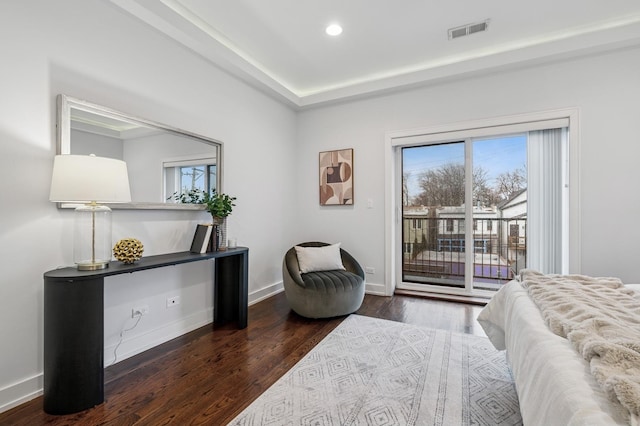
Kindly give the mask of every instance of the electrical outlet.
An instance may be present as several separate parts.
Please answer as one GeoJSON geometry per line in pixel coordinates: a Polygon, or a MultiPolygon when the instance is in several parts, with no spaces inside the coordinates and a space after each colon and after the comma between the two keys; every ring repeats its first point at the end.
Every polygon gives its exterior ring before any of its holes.
{"type": "Polygon", "coordinates": [[[144,305],[132,308],[132,318],[134,318],[145,315],[149,313],[149,306],[147,305],[144,305]]]}
{"type": "Polygon", "coordinates": [[[167,298],[166,303],[167,308],[173,307],[180,304],[180,296],[173,296],[175,297],[171,297],[167,298]]]}
{"type": "Polygon", "coordinates": [[[375,268],[371,267],[365,267],[365,273],[370,274],[374,274],[375,272],[375,268]]]}

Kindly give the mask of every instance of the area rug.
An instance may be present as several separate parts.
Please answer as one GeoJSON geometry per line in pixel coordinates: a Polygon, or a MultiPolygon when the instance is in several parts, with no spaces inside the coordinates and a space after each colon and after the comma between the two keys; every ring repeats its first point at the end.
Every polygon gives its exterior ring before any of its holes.
{"type": "Polygon", "coordinates": [[[350,315],[290,370],[229,424],[234,425],[469,425],[522,425],[516,391],[504,354],[495,350],[487,338],[421,327],[358,315],[350,315]]]}

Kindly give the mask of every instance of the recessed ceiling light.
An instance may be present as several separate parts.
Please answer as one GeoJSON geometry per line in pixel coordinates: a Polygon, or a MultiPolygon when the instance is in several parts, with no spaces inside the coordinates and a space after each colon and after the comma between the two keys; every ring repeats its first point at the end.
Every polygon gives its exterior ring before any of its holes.
{"type": "Polygon", "coordinates": [[[341,34],[343,30],[341,26],[337,24],[332,24],[328,26],[327,26],[325,31],[328,35],[332,36],[336,36],[341,34]]]}

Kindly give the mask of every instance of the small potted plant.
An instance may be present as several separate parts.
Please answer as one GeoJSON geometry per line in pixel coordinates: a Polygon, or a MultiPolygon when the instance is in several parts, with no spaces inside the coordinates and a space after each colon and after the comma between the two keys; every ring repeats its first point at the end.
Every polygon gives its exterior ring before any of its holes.
{"type": "Polygon", "coordinates": [[[212,194],[204,193],[202,199],[202,204],[205,204],[207,211],[212,215],[214,223],[222,221],[232,212],[236,198],[223,193],[218,194],[215,190],[212,194]]]}

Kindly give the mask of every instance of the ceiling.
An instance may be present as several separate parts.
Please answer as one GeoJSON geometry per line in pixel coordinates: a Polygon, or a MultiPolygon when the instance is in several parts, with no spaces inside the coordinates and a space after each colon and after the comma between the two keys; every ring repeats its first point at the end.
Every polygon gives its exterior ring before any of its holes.
{"type": "Polygon", "coordinates": [[[110,0],[115,4],[220,67],[290,105],[302,107],[463,77],[477,73],[486,73],[501,68],[539,63],[640,44],[640,0],[548,0],[526,1],[500,0],[162,0],[110,0]],[[448,29],[488,20],[487,31],[449,40],[448,29]],[[323,32],[329,23],[338,23],[345,29],[340,36],[332,37],[323,32]]]}

